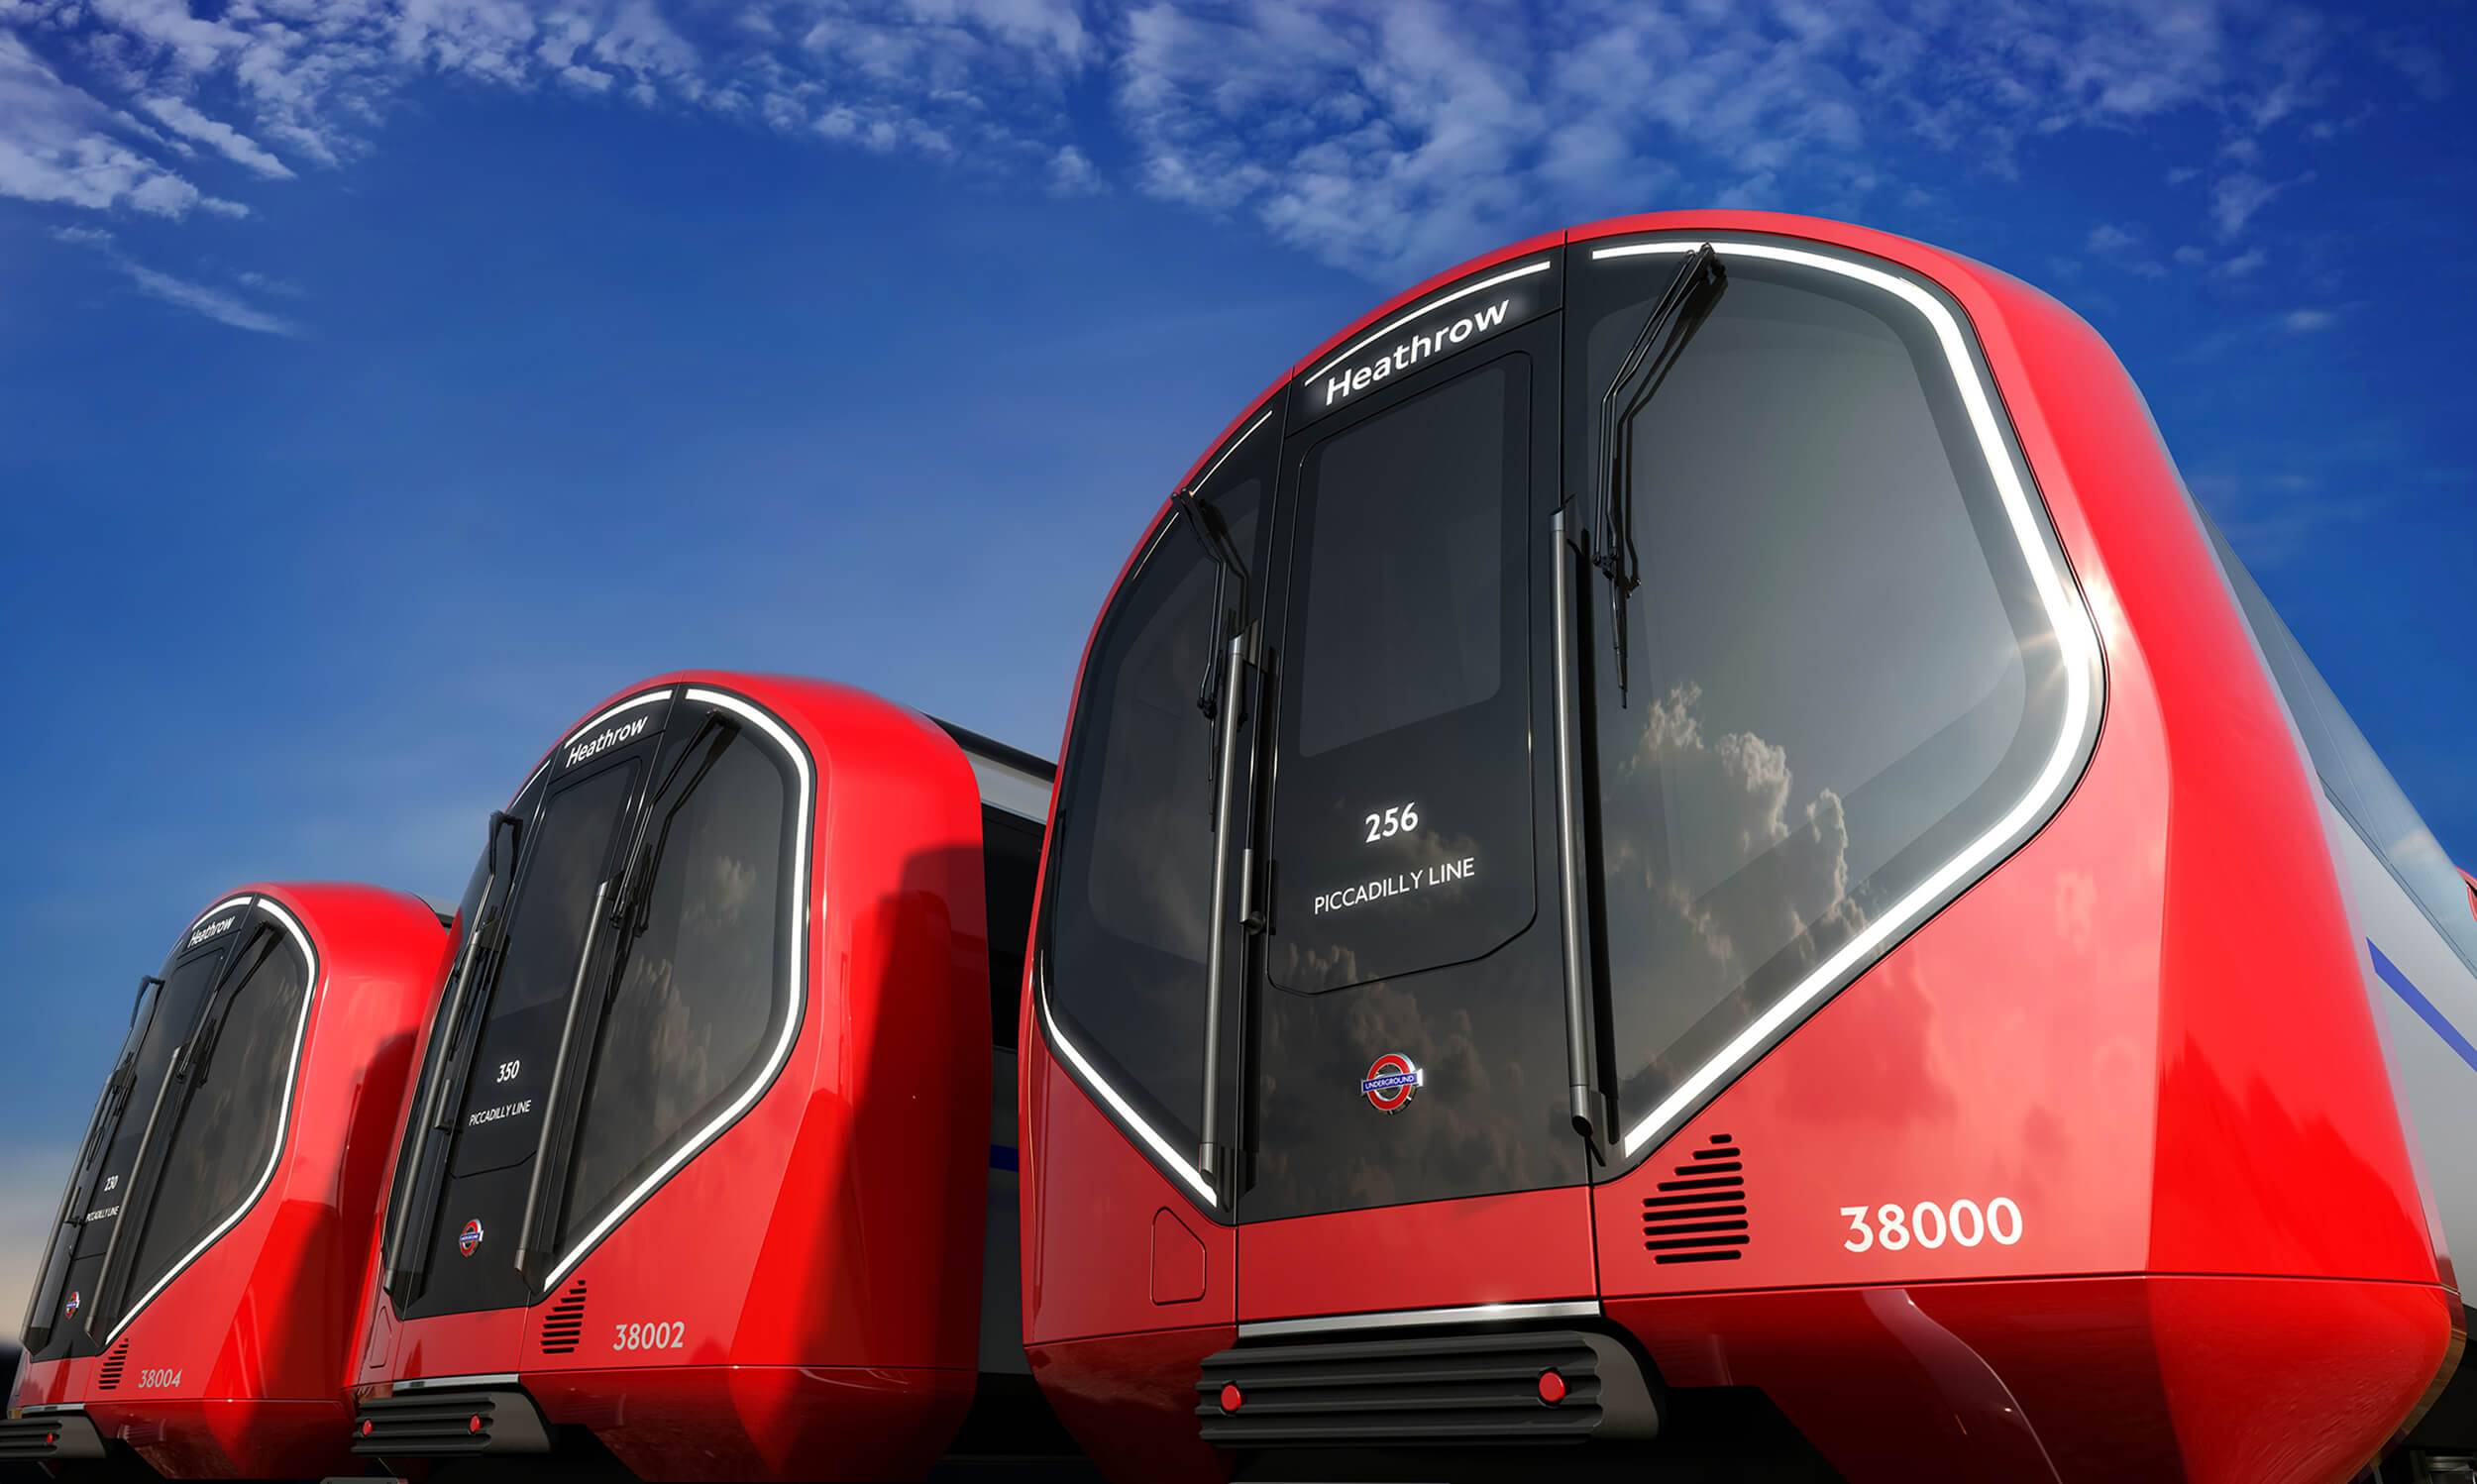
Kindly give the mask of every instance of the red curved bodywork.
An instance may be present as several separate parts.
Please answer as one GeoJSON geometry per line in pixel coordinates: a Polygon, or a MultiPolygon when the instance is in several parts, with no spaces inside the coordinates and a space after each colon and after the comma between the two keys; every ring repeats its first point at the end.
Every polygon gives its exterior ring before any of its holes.
{"type": "Polygon", "coordinates": [[[2100,337],[2051,298],[2002,273],[1903,238],[1818,220],[1744,211],[1627,217],[1534,239],[1462,265],[1383,304],[1298,362],[1230,426],[1239,429],[1331,349],[1454,279],[1567,244],[1652,231],[1767,234],[1876,256],[1938,283],[1965,311],[2100,633],[2106,707],[2087,773],[2044,828],[1766,1055],[1629,1174],[1601,1185],[1223,1225],[1132,1148],[1054,1055],[1027,998],[1023,1026],[1024,1340],[1051,1402],[1114,1478],[1223,1477],[1232,1461],[1199,1441],[1194,1388],[1201,1359],[1234,1343],[1242,1321],[1529,1301],[1596,1300],[1673,1388],[1758,1388],[1846,1478],[2348,1480],[2392,1439],[2459,1353],[2461,1308],[2438,1259],[2364,987],[2361,943],[2325,845],[2318,791],[2138,391],[2100,337]],[[1745,1151],[1754,1234],[1741,1262],[1657,1266],[1644,1248],[1641,1202],[1694,1148],[1719,1135],[1745,1151]],[[1843,1207],[2004,1197],[2029,1214],[2016,1243],[1851,1252],[1843,1207]],[[1141,1280],[1162,1261],[1162,1213],[1199,1239],[1203,1296],[1162,1304],[1141,1280]]]}
{"type": "Polygon", "coordinates": [[[290,910],[316,947],[320,972],[303,1039],[291,1111],[272,1181],[247,1212],[135,1316],[107,1354],[28,1365],[13,1405],[80,1406],[104,1437],[123,1441],[167,1478],[209,1478],[353,1471],[342,1437],[352,1412],[343,1367],[415,1041],[441,970],[449,938],[435,911],[415,898],[366,886],[251,885],[229,894],[270,897],[290,910]]]}
{"type": "Polygon", "coordinates": [[[683,671],[628,688],[582,715],[654,689],[691,685],[721,689],[763,707],[799,738],[814,765],[804,1017],[785,1066],[749,1109],[613,1228],[557,1287],[582,1282],[591,1295],[583,1342],[566,1354],[544,1354],[539,1329],[552,1304],[402,1320],[375,1282],[363,1295],[351,1369],[361,1396],[386,1396],[407,1379],[512,1375],[550,1423],[584,1428],[636,1475],[649,1479],[894,1478],[923,1471],[951,1440],[975,1394],[990,1090],[980,794],[965,753],[928,719],[857,690],[811,681],[683,671]],[[614,1323],[684,1321],[684,1349],[654,1365],[611,1353],[614,1323]]]}

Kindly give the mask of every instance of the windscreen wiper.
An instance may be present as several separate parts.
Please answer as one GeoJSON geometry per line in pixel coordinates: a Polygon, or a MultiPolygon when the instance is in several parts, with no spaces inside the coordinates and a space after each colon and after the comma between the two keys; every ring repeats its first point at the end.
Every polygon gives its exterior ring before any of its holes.
{"type": "Polygon", "coordinates": [[[587,981],[594,955],[594,933],[591,923],[582,945],[567,1014],[554,1061],[514,1251],[514,1268],[531,1282],[538,1259],[551,1255],[556,1226],[563,1217],[575,1126],[582,1113],[586,1079],[572,1072],[573,1059],[589,1057],[599,1038],[635,940],[650,927],[654,885],[679,811],[740,733],[741,722],[719,708],[710,711],[646,797],[645,818],[617,882],[604,884],[609,911],[603,922],[614,934],[609,963],[592,984],[587,981]],[[683,785],[679,778],[693,759],[698,764],[683,785]],[[664,809],[658,830],[651,822],[657,808],[664,809]]]}
{"type": "Polygon", "coordinates": [[[1597,547],[1590,564],[1609,581],[1611,641],[1620,704],[1625,705],[1628,683],[1627,601],[1640,583],[1640,562],[1633,535],[1631,502],[1632,421],[1655,394],[1727,286],[1727,274],[1713,249],[1707,243],[1689,254],[1648,316],[1602,399],[1599,418],[1600,473],[1597,547]]]}
{"type": "MultiPolygon", "coordinates": [[[[1206,668],[1199,685],[1196,706],[1209,723],[1207,793],[1219,792],[1224,737],[1229,720],[1222,692],[1231,658],[1229,654],[1244,631],[1245,570],[1233,544],[1191,492],[1183,488],[1171,495],[1171,503],[1216,568],[1206,668]],[[1239,608],[1235,611],[1225,605],[1234,579],[1239,585],[1239,608]]],[[[1218,806],[1214,807],[1214,827],[1218,830],[1218,806]]]]}

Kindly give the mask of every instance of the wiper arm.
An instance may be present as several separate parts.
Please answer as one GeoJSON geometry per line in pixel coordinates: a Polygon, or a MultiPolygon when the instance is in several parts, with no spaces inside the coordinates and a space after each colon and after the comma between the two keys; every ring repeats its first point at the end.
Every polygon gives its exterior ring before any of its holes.
{"type": "MultiPolygon", "coordinates": [[[[1244,568],[1232,542],[1211,518],[1203,504],[1183,488],[1170,496],[1175,513],[1182,517],[1216,569],[1207,664],[1199,685],[1196,706],[1209,723],[1207,793],[1219,791],[1222,739],[1229,719],[1221,700],[1229,641],[1244,631],[1244,568]],[[1225,604],[1232,580],[1238,582],[1241,610],[1234,614],[1225,604]]],[[[1214,807],[1214,827],[1218,830],[1218,805],[1214,807]]]]}
{"type": "Polygon", "coordinates": [[[1597,549],[1590,562],[1610,583],[1611,642],[1621,707],[1625,704],[1628,683],[1627,601],[1640,583],[1640,562],[1633,535],[1631,500],[1631,423],[1638,412],[1650,401],[1726,287],[1727,273],[1709,243],[1690,253],[1648,316],[1601,401],[1599,423],[1600,472],[1597,549]]]}

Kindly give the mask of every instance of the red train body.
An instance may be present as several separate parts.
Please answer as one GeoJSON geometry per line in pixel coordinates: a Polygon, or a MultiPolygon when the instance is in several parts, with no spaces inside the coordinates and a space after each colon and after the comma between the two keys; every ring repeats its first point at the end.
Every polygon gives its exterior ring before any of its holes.
{"type": "Polygon", "coordinates": [[[1215,442],[1131,557],[1087,651],[1061,763],[1023,1015],[1023,1332],[1035,1374],[1078,1438],[1119,1479],[1584,1471],[1605,1454],[1638,1477],[1731,1477],[1754,1454],[1850,1478],[2347,1480],[2408,1429],[2457,1362],[2462,1316],[2368,997],[2367,957],[2298,734],[2137,391],[2101,339],[2046,296],[1979,264],[1885,234],[1800,217],[1704,211],[1623,218],[1512,245],[1401,294],[1300,361],[1215,442]],[[1982,664],[1998,678],[1818,792],[1801,768],[1869,745],[1883,697],[1982,664]],[[1961,604],[1903,606],[1980,552],[2020,636],[1945,659],[1961,604]],[[1984,724],[1987,785],[1953,803],[1961,828],[1867,846],[1969,762],[1984,724]],[[1907,403],[1796,379],[1818,365],[1916,391],[1920,449],[1890,448],[1907,403]],[[1771,865],[1838,841],[1816,894],[1794,898],[1771,865]],[[1173,820],[1147,865],[1114,842],[1154,807],[1173,820]],[[1132,772],[1133,743],[1165,735],[1190,778],[1132,772]],[[1216,716],[1159,722],[1203,676],[1227,698],[1216,716]],[[1789,551],[1803,526],[1850,552],[1852,575],[1789,551]],[[1672,985],[1716,988],[1644,1038],[1672,985]],[[1839,626],[1882,639],[1885,659],[1835,648],[1839,626]],[[1404,468],[1402,520],[1366,517],[1404,468]],[[1400,581],[1372,554],[1400,546],[1423,566],[1400,581]],[[1786,514],[1763,503],[1799,480],[1815,492],[1786,514]],[[1642,947],[1656,917],[1692,951],[1642,947]],[[1679,678],[1677,650],[1728,660],[1679,678]],[[1929,485],[1970,518],[1929,516],[1929,485]],[[1763,694],[1729,666],[1778,674],[1763,694]]]}
{"type": "Polygon", "coordinates": [[[1037,1404],[1016,1344],[984,1345],[982,1274],[992,1244],[1004,1251],[992,1295],[1012,1322],[1014,1138],[992,1122],[991,956],[984,884],[995,881],[1009,940],[996,949],[1009,1009],[1047,782],[1044,766],[861,693],[816,682],[678,673],[615,695],[560,742],[498,819],[467,900],[460,954],[430,1030],[351,1366],[362,1401],[354,1448],[389,1462],[598,1447],[644,1479],[881,1478],[915,1475],[951,1449],[974,1405],[1037,1404]]]}
{"type": "Polygon", "coordinates": [[[439,974],[448,937],[437,914],[411,897],[357,886],[261,884],[229,894],[187,927],[162,972],[144,989],[124,1058],[99,1108],[28,1319],[29,1353],[0,1441],[0,1455],[71,1463],[130,1451],[165,1477],[251,1477],[341,1470],[352,1465],[342,1439],[351,1410],[343,1364],[414,1040],[439,974]]]}

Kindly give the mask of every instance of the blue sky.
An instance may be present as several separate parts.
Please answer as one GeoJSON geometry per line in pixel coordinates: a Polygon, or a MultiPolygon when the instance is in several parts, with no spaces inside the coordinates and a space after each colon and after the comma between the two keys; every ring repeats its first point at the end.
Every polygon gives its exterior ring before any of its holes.
{"type": "Polygon", "coordinates": [[[49,1207],[137,978],[208,895],[249,876],[363,878],[450,897],[478,849],[480,822],[558,729],[607,689],[676,664],[764,668],[841,678],[1047,752],[1091,616],[1141,521],[1208,437],[1292,358],[1404,282],[1510,238],[1623,210],[1750,204],[1852,218],[1966,252],[2051,289],[2106,333],[2145,389],[2181,465],[2457,859],[2477,862],[2477,462],[2464,443],[2477,296],[2461,266],[2477,201],[2466,0],[2380,13],[2198,0],[2100,5],[1799,3],[1392,6],[1264,0],[1202,8],[1012,0],[0,0],[0,783],[19,803],[0,862],[11,1067],[0,1107],[0,1328],[16,1324],[22,1253],[49,1207]]]}

